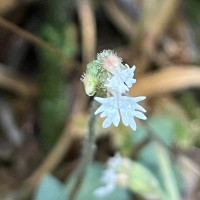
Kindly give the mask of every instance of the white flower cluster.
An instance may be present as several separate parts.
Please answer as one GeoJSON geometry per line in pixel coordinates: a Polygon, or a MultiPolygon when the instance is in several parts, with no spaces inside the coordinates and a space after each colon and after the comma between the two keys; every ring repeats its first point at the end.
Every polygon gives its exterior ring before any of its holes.
{"type": "Polygon", "coordinates": [[[108,71],[109,75],[107,79],[104,84],[107,90],[108,94],[109,94],[107,98],[95,97],[94,99],[102,105],[96,110],[95,114],[101,113],[99,117],[106,117],[103,123],[103,128],[107,128],[113,123],[117,127],[120,121],[120,115],[122,121],[125,126],[130,126],[135,132],[136,128],[135,117],[145,120],[146,116],[142,113],[147,111],[141,106],[137,103],[147,98],[143,96],[137,97],[129,97],[125,95],[136,81],[133,77],[134,75],[135,67],[134,65],[131,69],[127,64],[123,65],[121,58],[119,58],[113,53],[107,53],[104,51],[97,56],[97,61],[99,58],[104,68],[108,71]]]}
{"type": "Polygon", "coordinates": [[[103,175],[101,179],[100,179],[102,183],[106,184],[105,185],[98,188],[94,191],[94,195],[98,197],[103,197],[109,194],[115,189],[118,184],[118,178],[117,169],[122,162],[122,156],[121,158],[120,154],[116,154],[116,155],[108,160],[108,164],[107,169],[103,171],[103,175]]]}

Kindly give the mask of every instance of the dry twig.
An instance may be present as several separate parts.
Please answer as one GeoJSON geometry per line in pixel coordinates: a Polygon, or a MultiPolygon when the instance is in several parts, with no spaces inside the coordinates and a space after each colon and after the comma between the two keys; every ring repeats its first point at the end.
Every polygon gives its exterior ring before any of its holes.
{"type": "Polygon", "coordinates": [[[38,94],[38,90],[35,84],[32,83],[24,80],[19,79],[18,77],[13,74],[9,73],[5,68],[7,68],[1,64],[0,65],[0,87],[4,89],[9,90],[15,93],[16,94],[26,97],[36,97],[38,94]]]}
{"type": "Polygon", "coordinates": [[[119,30],[127,36],[128,36],[129,39],[132,40],[134,39],[136,32],[136,25],[130,17],[118,7],[115,1],[111,0],[105,0],[107,1],[103,1],[103,5],[105,10],[107,14],[119,30]]]}
{"type": "Polygon", "coordinates": [[[53,53],[54,54],[58,56],[64,60],[65,60],[65,56],[63,52],[58,48],[55,47],[51,44],[46,41],[45,41],[29,32],[25,30],[24,30],[18,26],[7,20],[0,16],[0,26],[16,34],[17,34],[25,39],[38,47],[46,50],[53,53]]]}
{"type": "Polygon", "coordinates": [[[18,147],[22,144],[24,137],[23,133],[21,131],[18,127],[13,117],[13,114],[10,108],[6,102],[2,99],[0,99],[0,122],[1,126],[3,129],[6,136],[11,142],[14,146],[18,147]]]}
{"type": "Polygon", "coordinates": [[[83,63],[85,64],[92,60],[94,58],[96,51],[96,26],[94,13],[90,0],[77,0],[77,7],[78,13],[82,34],[82,45],[83,63]]]}

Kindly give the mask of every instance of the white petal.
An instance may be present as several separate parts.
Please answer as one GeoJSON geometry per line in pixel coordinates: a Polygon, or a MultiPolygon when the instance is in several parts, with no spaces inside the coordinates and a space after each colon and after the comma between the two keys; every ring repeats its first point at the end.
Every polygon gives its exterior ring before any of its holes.
{"type": "Polygon", "coordinates": [[[100,103],[108,103],[112,101],[113,99],[113,97],[104,98],[98,97],[94,97],[94,100],[98,101],[100,103]]]}
{"type": "Polygon", "coordinates": [[[135,109],[139,111],[146,112],[146,111],[143,107],[138,104],[136,104],[135,109]]]}
{"type": "Polygon", "coordinates": [[[109,115],[109,113],[105,111],[101,113],[100,116],[102,118],[103,118],[109,115]]]}
{"type": "Polygon", "coordinates": [[[126,126],[128,126],[129,125],[126,111],[124,109],[120,109],[121,116],[123,124],[126,126]]]}
{"type": "MultiPolygon", "coordinates": [[[[117,180],[115,169],[116,168],[111,167],[109,164],[108,162],[108,169],[107,167],[107,169],[103,171],[103,175],[101,179],[102,182],[105,183],[115,185],[115,184],[117,180]]],[[[117,163],[115,162],[111,163],[116,165],[117,163]]],[[[110,158],[109,161],[107,161],[110,162],[110,158]]]]}
{"type": "Polygon", "coordinates": [[[121,157],[120,153],[116,153],[113,157],[109,158],[108,163],[108,165],[109,169],[113,169],[111,170],[109,171],[116,172],[114,170],[120,165],[122,161],[122,157],[121,157]]]}
{"type": "Polygon", "coordinates": [[[103,103],[104,102],[103,99],[105,98],[98,97],[94,97],[94,100],[98,101],[99,103],[103,103]]]}
{"type": "Polygon", "coordinates": [[[133,71],[135,71],[136,67],[134,64],[132,67],[133,71]]]}
{"type": "Polygon", "coordinates": [[[94,191],[94,195],[98,197],[103,197],[109,194],[114,190],[115,186],[113,185],[105,185],[107,186],[103,186],[99,188],[94,191]]]}
{"type": "Polygon", "coordinates": [[[112,123],[116,126],[118,126],[120,121],[120,116],[121,114],[122,121],[125,126],[129,126],[134,130],[136,130],[136,124],[134,120],[134,116],[135,117],[145,120],[147,117],[141,112],[146,112],[146,111],[143,107],[138,104],[138,102],[143,100],[147,97],[142,96],[136,97],[131,97],[123,96],[118,92],[114,91],[116,92],[112,92],[113,97],[105,98],[96,97],[97,102],[98,101],[103,103],[102,104],[95,112],[95,114],[101,113],[99,117],[106,117],[102,125],[103,129],[109,127],[112,123]]]}
{"type": "Polygon", "coordinates": [[[113,121],[113,124],[117,127],[118,126],[120,121],[120,117],[119,112],[117,112],[115,117],[113,121]]]}
{"type": "Polygon", "coordinates": [[[136,79],[127,79],[129,80],[125,81],[126,84],[130,89],[135,82],[136,84],[136,79]]]}
{"type": "Polygon", "coordinates": [[[147,118],[142,112],[136,111],[134,112],[134,116],[141,119],[146,120],[147,118]]]}
{"type": "Polygon", "coordinates": [[[108,128],[112,123],[111,119],[110,118],[106,118],[103,123],[102,126],[104,128],[108,128]]]}
{"type": "Polygon", "coordinates": [[[132,87],[133,83],[134,83],[137,81],[133,78],[134,74],[134,69],[132,68],[127,67],[127,69],[123,70],[120,75],[121,80],[126,84],[129,88],[132,87]]]}
{"type": "Polygon", "coordinates": [[[108,117],[105,119],[102,125],[103,128],[106,128],[110,126],[113,122],[113,120],[115,116],[114,114],[116,113],[112,112],[110,113],[109,113],[108,117]]]}
{"type": "Polygon", "coordinates": [[[95,111],[94,115],[95,113],[95,115],[104,111],[105,110],[105,106],[103,104],[95,111]]]}
{"type": "Polygon", "coordinates": [[[133,131],[136,131],[136,124],[134,119],[133,119],[129,121],[130,123],[129,124],[133,131]]]}
{"type": "Polygon", "coordinates": [[[126,97],[131,99],[129,100],[136,103],[145,99],[147,98],[144,96],[141,96],[137,97],[130,97],[132,98],[128,97],[126,97]]]}
{"type": "Polygon", "coordinates": [[[129,91],[128,87],[124,84],[124,80],[123,82],[120,77],[116,76],[114,76],[110,79],[108,79],[108,83],[104,85],[107,87],[113,89],[111,90],[115,90],[119,92],[120,93],[126,93],[124,92],[129,91]]]}

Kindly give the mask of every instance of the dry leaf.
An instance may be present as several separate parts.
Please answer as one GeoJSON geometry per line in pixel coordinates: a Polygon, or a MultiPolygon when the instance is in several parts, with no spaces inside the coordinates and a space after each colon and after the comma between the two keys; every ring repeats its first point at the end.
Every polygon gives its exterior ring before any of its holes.
{"type": "Polygon", "coordinates": [[[195,87],[200,87],[200,68],[196,66],[183,66],[185,67],[179,66],[169,66],[171,67],[162,70],[158,72],[152,73],[142,78],[137,80],[136,84],[134,85],[130,91],[130,94],[134,96],[140,95],[144,95],[148,97],[156,96],[158,95],[180,90],[195,87]]]}

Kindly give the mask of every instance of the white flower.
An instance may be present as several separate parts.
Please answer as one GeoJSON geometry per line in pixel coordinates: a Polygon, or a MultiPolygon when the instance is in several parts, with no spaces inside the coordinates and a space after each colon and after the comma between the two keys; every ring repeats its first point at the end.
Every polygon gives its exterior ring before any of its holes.
{"type": "Polygon", "coordinates": [[[107,79],[108,82],[105,86],[120,93],[124,93],[130,90],[129,89],[131,86],[132,88],[133,83],[137,82],[135,81],[137,80],[133,78],[134,74],[135,66],[134,66],[131,68],[130,69],[128,65],[126,65],[126,69],[120,69],[119,67],[112,71],[113,75],[111,78],[107,79]]]}
{"type": "Polygon", "coordinates": [[[122,157],[121,157],[120,153],[116,153],[113,158],[112,156],[108,161],[108,167],[113,169],[117,169],[119,165],[120,165],[122,161],[122,157]]]}
{"type": "Polygon", "coordinates": [[[106,117],[102,125],[104,128],[109,127],[112,123],[117,127],[121,119],[125,126],[130,126],[135,132],[136,128],[135,117],[145,120],[146,116],[142,112],[146,112],[144,108],[137,103],[143,100],[147,97],[142,96],[138,97],[131,97],[125,96],[129,90],[136,81],[133,77],[134,77],[135,66],[131,67],[127,64],[124,65],[121,58],[115,53],[111,50],[104,50],[97,55],[97,59],[88,64],[87,67],[86,74],[82,74],[81,80],[84,84],[85,90],[88,96],[98,95],[103,96],[107,94],[107,98],[95,97],[94,99],[102,105],[96,110],[95,114],[101,113],[99,117],[106,117]]]}
{"type": "Polygon", "coordinates": [[[112,68],[114,69],[110,72],[115,76],[113,77],[118,78],[128,86],[128,88],[132,87],[132,84],[136,82],[136,79],[133,78],[135,69],[135,67],[134,65],[131,69],[128,64],[126,64],[122,66],[127,68],[124,69],[122,68],[118,66],[119,67],[112,68]]]}
{"type": "Polygon", "coordinates": [[[107,79],[108,83],[107,82],[104,86],[108,88],[107,90],[109,91],[109,90],[113,91],[113,90],[118,92],[121,93],[121,94],[126,92],[129,91],[129,87],[128,89],[127,85],[123,84],[125,83],[120,80],[122,79],[117,78],[119,77],[114,76],[110,79],[107,79]]]}
{"type": "Polygon", "coordinates": [[[133,66],[131,69],[126,63],[125,66],[127,67],[126,69],[121,71],[121,76],[120,76],[122,81],[129,87],[127,88],[131,88],[134,82],[135,84],[136,80],[136,79],[133,78],[135,69],[137,67],[133,66]]]}
{"type": "Polygon", "coordinates": [[[105,185],[98,188],[94,191],[94,195],[99,197],[103,197],[107,195],[113,191],[117,185],[118,181],[118,178],[117,169],[121,163],[122,162],[122,158],[119,153],[113,157],[108,160],[108,165],[107,169],[103,171],[103,175],[101,179],[102,183],[106,184],[105,185]]]}
{"type": "Polygon", "coordinates": [[[106,184],[105,185],[98,188],[94,191],[94,195],[98,196],[99,197],[103,197],[107,195],[112,192],[115,188],[117,184],[117,176],[114,170],[110,169],[108,169],[103,172],[103,175],[101,179],[102,183],[106,184]]]}
{"type": "Polygon", "coordinates": [[[112,123],[117,127],[119,125],[120,119],[120,114],[123,124],[126,126],[130,126],[135,132],[136,128],[135,117],[145,120],[146,116],[141,112],[146,112],[146,111],[143,107],[138,104],[138,102],[143,100],[147,97],[142,96],[138,97],[133,97],[121,96],[121,94],[114,94],[114,96],[106,98],[95,97],[94,99],[100,103],[102,104],[95,112],[95,114],[101,113],[99,117],[106,117],[102,125],[104,129],[105,128],[109,127],[112,123]]]}

